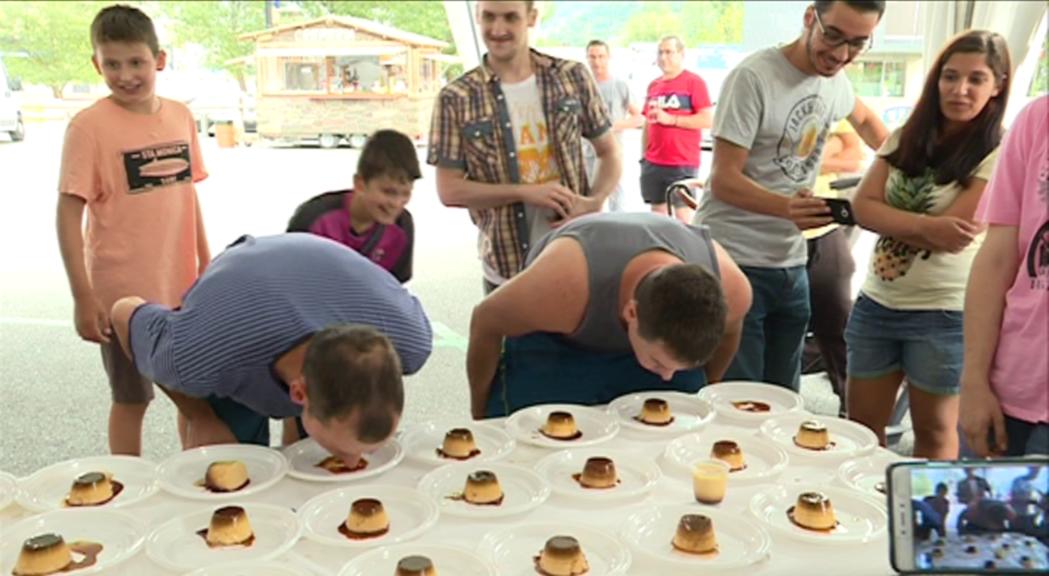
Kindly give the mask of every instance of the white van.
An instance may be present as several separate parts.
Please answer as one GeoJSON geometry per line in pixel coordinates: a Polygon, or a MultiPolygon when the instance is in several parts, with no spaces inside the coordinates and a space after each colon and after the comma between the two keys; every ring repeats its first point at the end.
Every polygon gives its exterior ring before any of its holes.
{"type": "Polygon", "coordinates": [[[25,136],[25,128],[21,112],[13,93],[15,86],[8,75],[2,59],[0,59],[0,132],[7,132],[13,141],[22,141],[25,136]]]}

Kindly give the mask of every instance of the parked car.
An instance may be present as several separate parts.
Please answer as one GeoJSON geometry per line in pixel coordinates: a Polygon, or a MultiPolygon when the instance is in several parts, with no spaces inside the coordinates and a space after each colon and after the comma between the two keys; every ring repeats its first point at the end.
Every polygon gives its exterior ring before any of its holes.
{"type": "Polygon", "coordinates": [[[25,136],[25,129],[23,117],[18,103],[13,93],[20,89],[20,83],[9,76],[1,58],[0,59],[0,132],[7,132],[12,141],[22,141],[25,136]]]}

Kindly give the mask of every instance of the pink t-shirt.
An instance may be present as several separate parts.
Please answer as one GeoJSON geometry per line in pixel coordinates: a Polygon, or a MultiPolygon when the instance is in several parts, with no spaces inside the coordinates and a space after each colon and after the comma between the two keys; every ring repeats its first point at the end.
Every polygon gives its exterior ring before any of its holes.
{"type": "MultiPolygon", "coordinates": [[[[642,113],[647,117],[650,109],[662,109],[674,116],[690,116],[710,107],[711,103],[705,82],[697,75],[686,70],[670,80],[658,78],[650,83],[642,113]]],[[[662,125],[655,122],[649,122],[646,127],[648,140],[644,158],[647,162],[665,166],[700,167],[700,154],[701,130],[662,125]]]]}
{"type": "Polygon", "coordinates": [[[1005,414],[1029,422],[1049,422],[1049,145],[1046,128],[1049,123],[1049,97],[1043,96],[1027,106],[1015,120],[1001,148],[997,167],[982,199],[977,215],[978,220],[993,224],[1018,227],[1018,251],[1020,263],[1015,280],[1007,293],[999,341],[989,379],[1005,414]]]}
{"type": "Polygon", "coordinates": [[[58,192],[83,198],[87,203],[88,214],[85,238],[85,256],[88,273],[97,297],[107,307],[120,297],[134,295],[159,304],[174,307],[197,276],[197,200],[194,183],[207,178],[197,140],[196,126],[188,108],[175,101],[162,99],[160,108],[155,114],[143,115],[128,111],[106,97],[76,115],[66,130],[58,192]]]}

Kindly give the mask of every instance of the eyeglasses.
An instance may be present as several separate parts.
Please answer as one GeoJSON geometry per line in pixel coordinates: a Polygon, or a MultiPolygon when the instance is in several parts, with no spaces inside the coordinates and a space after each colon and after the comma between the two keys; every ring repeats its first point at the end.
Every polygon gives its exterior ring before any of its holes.
{"type": "Polygon", "coordinates": [[[864,53],[872,48],[874,41],[873,35],[869,37],[863,38],[850,39],[837,30],[833,29],[828,31],[823,24],[818,10],[814,9],[815,19],[821,33],[822,40],[830,49],[836,49],[843,45],[847,44],[849,53],[853,55],[864,53]]]}

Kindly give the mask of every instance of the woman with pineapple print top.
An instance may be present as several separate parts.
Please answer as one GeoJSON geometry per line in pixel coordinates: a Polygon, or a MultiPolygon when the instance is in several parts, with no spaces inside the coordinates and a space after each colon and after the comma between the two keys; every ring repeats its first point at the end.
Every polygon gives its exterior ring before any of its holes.
{"type": "Polygon", "coordinates": [[[847,396],[849,417],[873,429],[884,446],[885,432],[902,379],[906,376],[915,438],[914,455],[932,459],[954,459],[958,452],[958,394],[963,355],[963,311],[965,288],[970,268],[981,239],[981,228],[973,222],[974,213],[995,164],[1009,88],[1010,59],[1004,38],[987,31],[968,31],[951,40],[930,70],[921,95],[908,121],[886,141],[860,186],[853,206],[860,225],[880,234],[865,282],[850,317],[845,336],[847,344],[847,396]]]}

